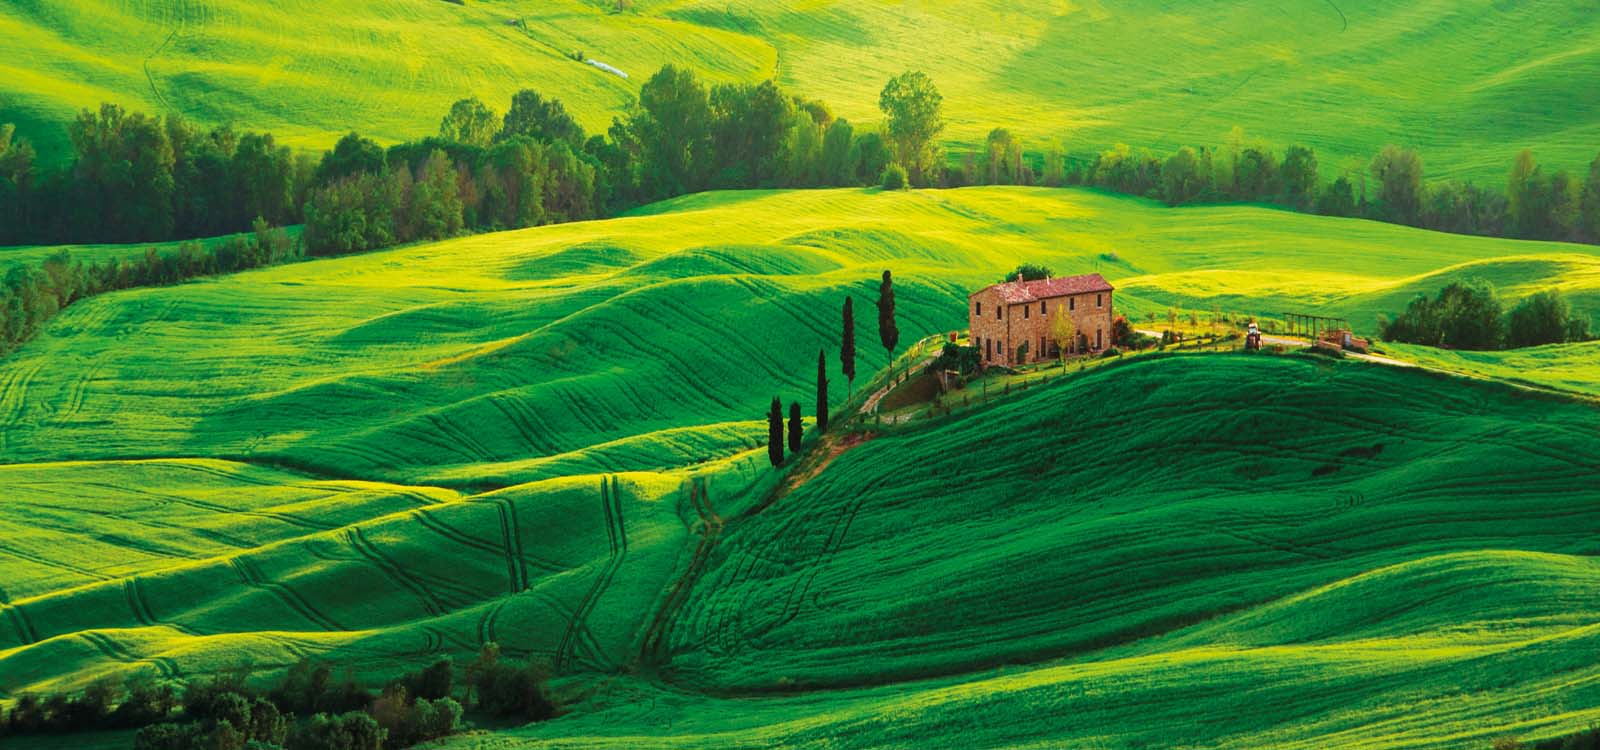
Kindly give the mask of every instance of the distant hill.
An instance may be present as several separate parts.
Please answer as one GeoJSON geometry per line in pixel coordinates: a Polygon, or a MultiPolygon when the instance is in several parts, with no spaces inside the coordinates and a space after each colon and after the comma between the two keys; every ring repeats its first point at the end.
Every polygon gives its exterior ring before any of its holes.
{"type": "Polygon", "coordinates": [[[511,91],[530,86],[561,99],[591,131],[603,129],[649,75],[666,62],[689,66],[711,81],[777,79],[858,123],[877,122],[877,95],[887,77],[909,68],[926,69],[944,92],[953,147],[976,144],[992,126],[1011,127],[1037,151],[1056,140],[1069,152],[1092,153],[1118,142],[1157,147],[1224,143],[1233,127],[1281,146],[1300,140],[1319,149],[1326,174],[1363,165],[1380,145],[1391,142],[1418,147],[1432,176],[1454,176],[1499,185],[1516,151],[1531,146],[1544,163],[1575,170],[1589,164],[1600,141],[1600,32],[1592,0],[1514,3],[1491,0],[1296,0],[1267,7],[1257,3],[1081,2],[868,3],[701,0],[641,1],[618,13],[611,2],[402,0],[113,2],[21,0],[0,8],[0,27],[12,52],[0,67],[0,116],[51,149],[62,145],[58,122],[99,101],[270,130],[294,145],[320,150],[351,128],[390,141],[432,133],[451,100],[473,94],[502,109],[511,91]],[[576,51],[630,74],[627,80],[568,57],[576,51]]]}

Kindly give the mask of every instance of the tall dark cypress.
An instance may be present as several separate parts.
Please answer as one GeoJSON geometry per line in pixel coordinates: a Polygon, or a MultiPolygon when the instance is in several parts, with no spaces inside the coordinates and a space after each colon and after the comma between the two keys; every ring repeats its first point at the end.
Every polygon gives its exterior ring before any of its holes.
{"type": "Polygon", "coordinates": [[[791,403],[789,411],[788,434],[788,445],[791,453],[798,454],[800,450],[803,436],[803,426],[801,405],[797,401],[791,403]]]}
{"type": "Polygon", "coordinates": [[[889,357],[890,373],[891,381],[893,377],[893,354],[899,338],[899,334],[895,320],[895,300],[891,272],[885,269],[880,285],[878,302],[878,324],[880,340],[889,357]]]}
{"type": "Polygon", "coordinates": [[[852,297],[847,296],[844,303],[843,310],[842,332],[840,352],[842,371],[846,378],[849,389],[853,393],[853,382],[856,372],[856,352],[852,297]]]}
{"type": "Polygon", "coordinates": [[[784,437],[782,407],[780,399],[775,396],[772,401],[768,412],[769,432],[769,459],[774,467],[781,466],[784,459],[784,437]]]}
{"type": "Polygon", "coordinates": [[[819,434],[827,430],[829,417],[828,384],[826,373],[826,365],[825,350],[819,349],[819,355],[817,377],[816,417],[816,429],[819,434]]]}

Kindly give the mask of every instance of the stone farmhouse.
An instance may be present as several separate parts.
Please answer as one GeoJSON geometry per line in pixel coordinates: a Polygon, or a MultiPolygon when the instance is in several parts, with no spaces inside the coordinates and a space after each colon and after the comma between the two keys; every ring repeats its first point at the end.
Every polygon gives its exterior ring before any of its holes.
{"type": "Polygon", "coordinates": [[[1029,281],[1009,281],[993,285],[969,295],[968,310],[972,344],[976,346],[985,365],[1016,365],[1057,358],[1060,352],[1051,330],[1056,314],[1069,314],[1079,334],[1078,353],[1097,352],[1110,345],[1113,315],[1112,287],[1099,273],[1029,281]],[[1019,357],[1019,350],[1025,342],[1027,350],[1019,357]]]}

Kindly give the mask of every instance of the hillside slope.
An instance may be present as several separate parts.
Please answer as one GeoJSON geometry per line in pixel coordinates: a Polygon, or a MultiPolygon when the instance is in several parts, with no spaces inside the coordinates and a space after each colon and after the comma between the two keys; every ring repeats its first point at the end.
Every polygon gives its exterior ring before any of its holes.
{"type": "Polygon", "coordinates": [[[1600,668],[1591,657],[1600,634],[1597,493],[1588,480],[1600,467],[1590,406],[1530,399],[1510,389],[1365,364],[1238,356],[1149,359],[1070,379],[937,426],[880,436],[846,453],[810,483],[754,516],[731,524],[671,627],[671,654],[661,673],[671,690],[624,682],[573,717],[473,745],[505,748],[537,738],[557,747],[865,748],[914,745],[959,735],[963,747],[1483,748],[1500,735],[1547,736],[1581,729],[1600,717],[1600,668]]]}
{"type": "Polygon", "coordinates": [[[474,94],[498,107],[518,88],[533,87],[563,100],[591,130],[602,129],[653,71],[666,62],[691,67],[712,81],[777,79],[858,123],[875,123],[878,92],[889,77],[912,67],[930,72],[944,93],[953,142],[975,144],[994,126],[1010,127],[1039,147],[1056,140],[1073,152],[1094,152],[1119,142],[1159,147],[1221,143],[1234,126],[1281,145],[1303,141],[1320,149],[1328,173],[1363,164],[1382,143],[1418,146],[1431,172],[1499,184],[1516,150],[1532,146],[1546,162],[1578,170],[1600,149],[1600,34],[1591,0],[1509,4],[1495,0],[1295,0],[1268,7],[1236,0],[1175,4],[1159,0],[924,3],[715,0],[641,0],[630,12],[612,13],[610,2],[499,0],[453,4],[434,0],[247,3],[238,0],[22,2],[0,7],[0,34],[13,43],[13,54],[0,63],[0,121],[19,120],[24,131],[52,147],[62,145],[56,122],[100,101],[271,130],[295,145],[322,149],[352,127],[388,141],[432,133],[451,100],[474,94]],[[627,81],[566,58],[577,49],[631,75],[627,81]]]}

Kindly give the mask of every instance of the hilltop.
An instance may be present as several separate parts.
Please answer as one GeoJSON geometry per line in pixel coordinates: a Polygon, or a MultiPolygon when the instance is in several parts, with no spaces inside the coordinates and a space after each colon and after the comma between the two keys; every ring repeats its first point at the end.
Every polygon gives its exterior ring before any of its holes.
{"type": "Polygon", "coordinates": [[[945,93],[951,143],[965,149],[994,127],[1010,127],[1040,151],[1052,141],[1075,153],[1093,153],[1119,142],[1160,148],[1223,142],[1233,127],[1281,145],[1299,141],[1317,148],[1327,166],[1361,166],[1382,143],[1418,147],[1432,176],[1469,178],[1498,185],[1515,151],[1531,146],[1546,162],[1576,169],[1588,164],[1600,139],[1600,94],[1588,83],[1600,75],[1600,35],[1589,0],[1539,3],[1299,0],[1264,11],[1251,4],[1067,3],[1044,0],[942,4],[728,2],[724,0],[643,0],[618,13],[612,3],[568,0],[447,3],[436,0],[249,3],[233,0],[138,3],[78,0],[63,4],[29,1],[0,8],[0,32],[14,43],[10,63],[0,63],[0,116],[55,153],[64,142],[59,123],[100,101],[266,130],[301,148],[322,149],[353,128],[390,143],[432,132],[452,100],[468,96],[501,103],[515,90],[531,87],[562,100],[591,132],[601,131],[634,95],[645,78],[666,62],[693,68],[710,82],[775,79],[801,95],[824,99],[841,115],[863,125],[878,121],[877,96],[887,78],[911,67],[927,70],[945,93]],[[626,79],[571,58],[576,52],[629,73],[626,79]]]}

